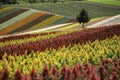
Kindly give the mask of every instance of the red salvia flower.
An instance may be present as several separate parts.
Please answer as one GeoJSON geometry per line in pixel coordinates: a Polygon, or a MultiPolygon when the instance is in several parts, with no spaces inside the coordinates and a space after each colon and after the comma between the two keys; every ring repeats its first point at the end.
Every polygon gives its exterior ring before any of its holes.
{"type": "Polygon", "coordinates": [[[1,77],[0,75],[0,80],[7,80],[9,77],[9,72],[7,68],[5,68],[2,72],[1,77]]]}
{"type": "Polygon", "coordinates": [[[33,68],[31,72],[30,73],[31,80],[36,80],[37,76],[35,69],[33,68]]]}
{"type": "Polygon", "coordinates": [[[14,76],[14,80],[22,80],[22,76],[21,71],[19,68],[15,73],[14,76]]]}

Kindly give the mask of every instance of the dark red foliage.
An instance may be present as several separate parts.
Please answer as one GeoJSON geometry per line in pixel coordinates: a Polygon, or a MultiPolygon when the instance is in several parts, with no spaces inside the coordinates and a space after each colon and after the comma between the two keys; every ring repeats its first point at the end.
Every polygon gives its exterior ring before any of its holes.
{"type": "Polygon", "coordinates": [[[112,37],[112,36],[116,35],[120,35],[120,25],[116,25],[112,26],[104,27],[96,28],[86,29],[80,32],[74,32],[69,34],[65,34],[54,38],[43,40],[39,40],[35,42],[23,43],[24,44],[14,45],[2,47],[0,47],[0,58],[2,58],[2,56],[3,56],[5,52],[9,55],[14,55],[14,53],[17,53],[17,55],[21,55],[25,53],[25,51],[29,51],[27,53],[29,54],[32,50],[36,52],[39,51],[45,51],[46,49],[50,50],[48,49],[55,49],[57,50],[64,46],[66,46],[66,47],[70,45],[73,46],[75,44],[79,44],[77,43],[82,44],[88,42],[86,41],[90,41],[92,42],[96,40],[96,39],[101,40],[112,37]]]}
{"type": "Polygon", "coordinates": [[[117,67],[118,71],[120,71],[120,65],[118,66],[117,67]]]}
{"type": "Polygon", "coordinates": [[[75,80],[80,72],[76,67],[75,65],[72,71],[72,73],[74,77],[75,80]]]}
{"type": "Polygon", "coordinates": [[[113,74],[111,76],[111,80],[119,80],[117,72],[113,72],[113,74]]]}
{"type": "Polygon", "coordinates": [[[100,77],[97,76],[95,67],[93,66],[91,66],[91,72],[90,72],[88,80],[100,80],[100,77]]]}
{"type": "Polygon", "coordinates": [[[22,80],[22,74],[20,69],[19,69],[15,72],[14,76],[14,80],[22,80]]]}
{"type": "Polygon", "coordinates": [[[42,72],[42,77],[45,79],[43,80],[47,80],[49,76],[49,71],[47,66],[45,65],[42,72]]]}
{"type": "Polygon", "coordinates": [[[120,59],[114,59],[113,62],[114,62],[114,66],[116,66],[116,68],[119,64],[120,66],[120,59]]]}
{"type": "Polygon", "coordinates": [[[86,76],[91,74],[91,67],[89,67],[91,66],[87,67],[85,71],[84,72],[85,77],[86,76]]]}
{"type": "Polygon", "coordinates": [[[61,70],[61,74],[65,74],[66,73],[66,69],[65,65],[64,65],[61,70]]]}
{"type": "Polygon", "coordinates": [[[65,65],[64,65],[61,70],[61,76],[60,80],[64,80],[65,78],[65,74],[67,70],[66,69],[65,65]]]}
{"type": "Polygon", "coordinates": [[[55,66],[51,68],[51,72],[53,76],[54,75],[57,73],[57,70],[55,66]]]}
{"type": "Polygon", "coordinates": [[[109,62],[109,60],[107,59],[105,59],[103,60],[105,64],[108,64],[109,62]]]}
{"type": "MultiPolygon", "coordinates": [[[[33,80],[29,78],[27,74],[25,74],[24,76],[23,74],[22,80],[33,80]]],[[[35,78],[35,80],[36,80],[36,79],[35,78]]]]}
{"type": "Polygon", "coordinates": [[[96,80],[96,78],[95,74],[91,74],[89,78],[89,80],[96,80]]]}
{"type": "Polygon", "coordinates": [[[66,71],[65,76],[65,80],[70,80],[71,78],[71,70],[68,68],[66,71]]]}
{"type": "Polygon", "coordinates": [[[101,64],[99,67],[99,73],[102,74],[103,74],[104,68],[103,64],[102,66],[101,64]]]}
{"type": "Polygon", "coordinates": [[[1,74],[0,72],[0,80],[8,80],[9,76],[9,72],[7,68],[6,68],[4,69],[3,70],[1,74]]]}
{"type": "Polygon", "coordinates": [[[37,76],[35,69],[33,68],[31,72],[30,73],[31,80],[36,80],[37,76]]]}
{"type": "Polygon", "coordinates": [[[90,68],[90,64],[88,63],[86,63],[82,66],[84,66],[84,70],[86,70],[89,66],[90,68]]]}
{"type": "Polygon", "coordinates": [[[114,62],[114,66],[116,66],[117,68],[118,64],[117,62],[116,62],[114,62]]]}

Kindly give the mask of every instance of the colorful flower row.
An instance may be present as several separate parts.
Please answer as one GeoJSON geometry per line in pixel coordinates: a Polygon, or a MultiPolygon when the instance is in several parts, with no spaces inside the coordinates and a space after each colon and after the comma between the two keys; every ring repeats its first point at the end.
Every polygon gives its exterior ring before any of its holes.
{"type": "Polygon", "coordinates": [[[10,72],[10,75],[13,76],[15,71],[19,68],[21,69],[22,73],[26,74],[30,73],[29,72],[32,68],[33,67],[35,68],[37,73],[42,70],[42,69],[44,66],[45,65],[49,66],[50,68],[55,65],[56,67],[56,68],[60,69],[64,64],[67,66],[72,66],[76,64],[76,63],[83,64],[87,62],[88,62],[95,65],[96,67],[103,59],[108,58],[110,60],[114,60],[112,59],[116,58],[120,59],[120,36],[115,36],[110,39],[108,39],[100,41],[96,40],[97,41],[93,42],[94,43],[88,42],[84,45],[78,45],[70,46],[66,48],[65,47],[60,49],[56,51],[55,49],[47,50],[44,52],[36,52],[36,53],[32,51],[33,52],[26,53],[20,56],[16,55],[18,54],[13,54],[16,56],[7,55],[7,53],[4,55],[0,61],[0,71],[3,70],[4,66],[6,66],[6,64],[10,72]]]}
{"type": "Polygon", "coordinates": [[[4,56],[5,51],[8,55],[14,55],[15,52],[18,55],[24,54],[26,50],[27,54],[28,53],[32,51],[36,51],[35,52],[39,51],[43,51],[51,49],[53,49],[57,50],[64,46],[66,46],[66,47],[70,45],[79,44],[83,44],[87,42],[88,41],[92,42],[96,40],[96,39],[101,40],[112,37],[113,36],[116,34],[116,35],[120,35],[120,25],[116,25],[112,26],[104,27],[89,29],[83,30],[81,32],[77,31],[79,32],[74,32],[69,34],[65,34],[54,38],[42,40],[38,40],[34,42],[30,42],[17,45],[8,46],[2,47],[0,47],[0,58],[1,58],[3,54],[4,56]]]}
{"type": "Polygon", "coordinates": [[[1,39],[1,42],[0,42],[0,47],[4,47],[4,46],[10,46],[10,45],[18,45],[18,44],[22,44],[22,43],[34,42],[38,40],[45,40],[45,39],[53,38],[64,34],[68,34],[69,32],[52,32],[50,33],[49,32],[45,34],[43,33],[43,34],[31,34],[31,35],[23,35],[20,37],[20,36],[13,37],[14,38],[10,37],[10,38],[4,38],[4,39],[1,39]],[[9,40],[9,41],[6,41],[6,40],[9,40]],[[17,38],[19,38],[18,40],[17,38]],[[5,40],[5,43],[4,40],[5,40]],[[11,38],[12,38],[12,39],[11,38]],[[6,40],[5,39],[6,39],[6,40]]]}

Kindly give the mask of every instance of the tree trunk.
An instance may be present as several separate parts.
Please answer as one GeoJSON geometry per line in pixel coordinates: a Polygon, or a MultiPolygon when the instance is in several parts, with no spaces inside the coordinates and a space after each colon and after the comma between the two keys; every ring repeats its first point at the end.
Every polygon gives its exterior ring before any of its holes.
{"type": "Polygon", "coordinates": [[[82,28],[84,28],[84,23],[82,23],[82,28]]]}

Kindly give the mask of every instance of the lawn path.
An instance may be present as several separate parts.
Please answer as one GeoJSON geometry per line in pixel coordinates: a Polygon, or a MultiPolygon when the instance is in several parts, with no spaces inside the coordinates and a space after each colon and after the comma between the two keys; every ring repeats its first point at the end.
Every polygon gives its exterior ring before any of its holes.
{"type": "Polygon", "coordinates": [[[120,14],[115,16],[114,16],[110,18],[106,19],[96,23],[89,26],[85,26],[88,28],[99,27],[105,26],[114,25],[120,24],[120,14]]]}

